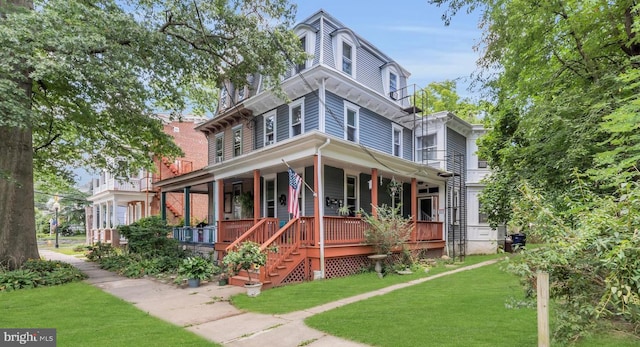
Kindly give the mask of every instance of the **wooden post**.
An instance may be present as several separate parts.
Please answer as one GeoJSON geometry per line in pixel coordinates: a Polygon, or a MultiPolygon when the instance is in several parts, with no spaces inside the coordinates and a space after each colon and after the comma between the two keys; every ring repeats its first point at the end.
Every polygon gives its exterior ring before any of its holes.
{"type": "Polygon", "coordinates": [[[549,274],[546,272],[537,271],[537,306],[538,328],[538,347],[550,347],[549,338],[549,274]]]}

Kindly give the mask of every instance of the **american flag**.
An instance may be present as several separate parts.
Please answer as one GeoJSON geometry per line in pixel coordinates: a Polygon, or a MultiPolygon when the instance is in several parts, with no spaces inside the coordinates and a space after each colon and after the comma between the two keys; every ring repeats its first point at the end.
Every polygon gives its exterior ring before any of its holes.
{"type": "Polygon", "coordinates": [[[288,212],[293,214],[293,218],[299,218],[299,203],[298,201],[302,182],[302,178],[292,169],[290,168],[288,169],[289,177],[289,191],[288,212]]]}

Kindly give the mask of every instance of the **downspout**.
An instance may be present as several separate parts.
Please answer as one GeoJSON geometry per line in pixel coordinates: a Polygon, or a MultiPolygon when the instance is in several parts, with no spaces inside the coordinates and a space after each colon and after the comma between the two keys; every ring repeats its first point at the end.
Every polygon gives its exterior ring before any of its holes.
{"type": "Polygon", "coordinates": [[[324,195],[323,181],[321,176],[322,170],[322,161],[321,150],[325,147],[330,144],[330,140],[331,139],[327,138],[326,142],[317,148],[316,153],[318,157],[318,183],[319,191],[317,192],[319,196],[319,214],[320,238],[319,242],[320,250],[320,262],[321,278],[325,279],[325,248],[324,219],[324,211],[325,205],[322,198],[324,195]]]}

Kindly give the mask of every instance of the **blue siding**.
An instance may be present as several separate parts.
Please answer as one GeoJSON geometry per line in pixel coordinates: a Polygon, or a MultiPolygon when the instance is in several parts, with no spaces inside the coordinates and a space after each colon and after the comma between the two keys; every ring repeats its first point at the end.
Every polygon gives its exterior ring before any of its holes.
{"type": "MultiPolygon", "coordinates": [[[[326,198],[341,200],[345,199],[344,198],[344,173],[343,169],[333,167],[326,165],[324,167],[324,176],[323,180],[324,184],[324,193],[325,195],[321,201],[324,202],[326,198]]],[[[330,206],[325,206],[325,215],[332,216],[336,216],[338,215],[337,211],[339,207],[338,205],[332,205],[330,206]]]]}
{"type": "Polygon", "coordinates": [[[305,96],[304,106],[305,110],[304,120],[305,132],[319,129],[319,99],[316,93],[312,92],[305,96]]]}
{"type": "Polygon", "coordinates": [[[324,63],[329,66],[335,68],[335,59],[333,49],[333,45],[332,41],[333,37],[330,34],[338,28],[333,25],[325,20],[324,23],[324,31],[323,35],[324,45],[323,49],[324,59],[324,63]]]}
{"type": "Polygon", "coordinates": [[[372,206],[371,205],[372,201],[371,196],[371,190],[369,190],[368,181],[371,180],[371,175],[362,173],[359,176],[360,198],[360,206],[366,213],[371,214],[372,210],[372,206]]]}
{"type": "Polygon", "coordinates": [[[413,152],[412,131],[409,129],[404,128],[403,131],[403,158],[409,160],[413,161],[413,152]]]}
{"type": "Polygon", "coordinates": [[[325,131],[327,134],[335,136],[340,138],[344,138],[343,121],[344,123],[344,103],[342,98],[333,93],[326,91],[325,120],[325,131]]]}
{"type": "MultiPolygon", "coordinates": [[[[314,201],[313,192],[308,189],[305,185],[301,188],[305,190],[304,195],[304,209],[301,215],[308,216],[314,216],[314,201]]],[[[313,166],[308,166],[310,167],[305,167],[304,172],[304,180],[310,188],[314,188],[314,179],[313,166]]]]}
{"type": "Polygon", "coordinates": [[[289,136],[289,107],[286,103],[277,107],[276,122],[277,133],[276,136],[276,142],[278,142],[287,139],[289,136]]]}
{"type": "Polygon", "coordinates": [[[385,63],[376,57],[369,51],[365,49],[362,47],[357,48],[356,75],[357,73],[356,80],[382,94],[383,93],[382,76],[380,67],[385,63]]]}
{"type": "Polygon", "coordinates": [[[264,114],[263,114],[254,118],[255,122],[254,127],[254,138],[255,148],[258,149],[264,147],[264,114]]]}
{"type": "Polygon", "coordinates": [[[287,207],[287,203],[284,206],[279,204],[279,196],[284,195],[287,199],[288,203],[288,172],[281,172],[277,174],[276,200],[277,204],[277,212],[276,217],[281,221],[289,221],[289,216],[287,207]]]}
{"type": "Polygon", "coordinates": [[[368,147],[390,154],[392,149],[392,130],[391,121],[365,108],[360,108],[360,143],[368,147]]]}

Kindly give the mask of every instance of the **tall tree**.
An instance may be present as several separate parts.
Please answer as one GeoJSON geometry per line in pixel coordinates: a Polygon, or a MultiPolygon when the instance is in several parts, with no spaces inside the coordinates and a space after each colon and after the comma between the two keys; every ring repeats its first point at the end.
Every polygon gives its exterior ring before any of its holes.
{"type": "Polygon", "coordinates": [[[494,170],[481,199],[492,223],[510,222],[522,226],[534,226],[527,231],[548,245],[538,252],[527,252],[515,269],[529,281],[539,269],[549,270],[552,283],[551,295],[558,299],[557,334],[565,338],[582,334],[595,326],[599,318],[608,317],[624,320],[636,334],[640,326],[640,268],[638,258],[640,221],[638,217],[640,189],[639,103],[640,83],[640,4],[633,0],[603,1],[559,0],[547,1],[504,0],[430,0],[436,4],[448,4],[448,9],[443,18],[447,21],[460,10],[482,10],[483,39],[481,64],[485,69],[484,81],[494,97],[495,108],[488,116],[492,131],[481,141],[480,152],[494,170]]]}
{"type": "Polygon", "coordinates": [[[295,63],[305,58],[294,35],[289,29],[293,23],[295,8],[285,0],[195,0],[186,2],[178,0],[58,0],[12,1],[0,0],[0,62],[0,166],[0,263],[15,268],[28,258],[37,257],[33,205],[33,171],[39,179],[70,178],[70,167],[106,168],[120,176],[125,176],[140,169],[152,167],[151,153],[174,156],[181,152],[163,131],[160,121],[153,116],[155,109],[179,115],[187,105],[202,110],[213,109],[215,88],[224,80],[243,86],[249,73],[260,73],[276,87],[292,59],[295,63]]]}
{"type": "Polygon", "coordinates": [[[420,90],[416,93],[415,104],[428,114],[443,111],[449,111],[455,114],[459,117],[473,124],[480,122],[484,114],[485,102],[474,102],[468,98],[461,97],[456,91],[456,81],[450,80],[446,80],[441,82],[432,82],[426,87],[420,90]]]}

